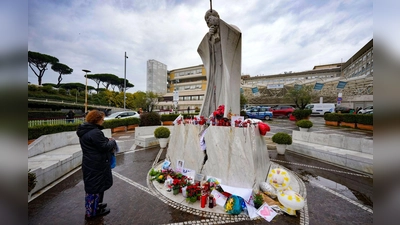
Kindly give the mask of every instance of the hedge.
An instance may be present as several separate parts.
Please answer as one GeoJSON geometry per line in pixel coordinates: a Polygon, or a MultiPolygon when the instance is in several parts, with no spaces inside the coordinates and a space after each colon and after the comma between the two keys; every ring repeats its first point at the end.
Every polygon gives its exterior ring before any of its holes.
{"type": "Polygon", "coordinates": [[[173,121],[180,115],[178,114],[162,114],[161,117],[161,121],[173,121]]]}
{"type": "Polygon", "coordinates": [[[312,110],[308,109],[297,109],[292,112],[293,117],[294,115],[296,119],[296,120],[300,120],[308,118],[310,116],[312,112],[312,110]]]}
{"type": "Polygon", "coordinates": [[[356,123],[357,119],[356,120],[357,115],[355,114],[344,114],[342,115],[342,119],[341,121],[348,123],[356,123]]]}
{"type": "MultiPolygon", "coordinates": [[[[28,140],[35,139],[39,138],[40,136],[50,134],[63,132],[70,131],[76,131],[79,125],[79,124],[74,123],[76,124],[69,124],[47,125],[42,125],[31,127],[28,128],[28,140]]],[[[113,128],[121,126],[136,125],[140,124],[140,119],[136,118],[127,118],[125,119],[118,119],[108,120],[103,123],[104,128],[113,128]]]]}
{"type": "Polygon", "coordinates": [[[332,113],[328,113],[324,115],[324,119],[327,121],[335,121],[351,123],[357,123],[367,125],[373,125],[373,115],[371,114],[346,114],[332,113]]]}
{"type": "Polygon", "coordinates": [[[373,125],[373,114],[357,114],[356,121],[359,124],[369,125],[373,125]]]}
{"type": "Polygon", "coordinates": [[[327,113],[324,115],[324,119],[327,121],[334,121],[341,122],[342,120],[342,116],[345,114],[333,113],[327,113]]]}

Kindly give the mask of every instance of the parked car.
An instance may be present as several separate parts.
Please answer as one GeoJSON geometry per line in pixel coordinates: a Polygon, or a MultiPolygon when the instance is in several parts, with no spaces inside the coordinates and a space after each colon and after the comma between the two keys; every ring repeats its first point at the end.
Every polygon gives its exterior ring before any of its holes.
{"type": "Polygon", "coordinates": [[[369,107],[365,107],[365,108],[358,111],[357,113],[360,114],[366,114],[368,112],[373,111],[373,106],[367,106],[369,107]]]}
{"type": "Polygon", "coordinates": [[[124,118],[128,118],[133,117],[140,118],[140,114],[138,112],[134,111],[122,111],[120,112],[116,112],[112,114],[108,115],[110,116],[105,117],[105,120],[117,119],[124,118]]]}
{"type": "Polygon", "coordinates": [[[345,113],[350,113],[355,110],[351,109],[353,108],[342,106],[338,106],[335,108],[335,112],[338,113],[338,112],[345,113]]]}
{"type": "Polygon", "coordinates": [[[273,114],[270,110],[269,112],[270,107],[257,107],[245,112],[247,113],[246,114],[247,118],[252,118],[261,119],[270,120],[273,116],[273,114]]]}
{"type": "Polygon", "coordinates": [[[325,115],[323,114],[334,112],[335,108],[335,104],[331,103],[316,103],[314,104],[309,104],[305,106],[305,109],[311,109],[312,111],[311,115],[325,115]]]}
{"type": "Polygon", "coordinates": [[[273,114],[275,116],[283,116],[290,117],[290,116],[295,109],[294,107],[285,105],[280,105],[270,108],[270,110],[273,114]]]}

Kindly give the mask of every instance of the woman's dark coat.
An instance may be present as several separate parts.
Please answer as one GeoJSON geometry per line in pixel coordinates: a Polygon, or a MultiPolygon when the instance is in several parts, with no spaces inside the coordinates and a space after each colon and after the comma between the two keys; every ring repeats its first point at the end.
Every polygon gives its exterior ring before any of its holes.
{"type": "Polygon", "coordinates": [[[79,138],[81,147],[83,152],[82,161],[82,168],[85,192],[92,194],[96,194],[104,191],[108,189],[112,186],[113,182],[112,174],[110,165],[111,153],[116,146],[115,140],[109,140],[109,138],[105,137],[102,131],[101,132],[102,127],[98,125],[94,124],[86,123],[80,124],[77,130],[77,134],[79,138]]]}

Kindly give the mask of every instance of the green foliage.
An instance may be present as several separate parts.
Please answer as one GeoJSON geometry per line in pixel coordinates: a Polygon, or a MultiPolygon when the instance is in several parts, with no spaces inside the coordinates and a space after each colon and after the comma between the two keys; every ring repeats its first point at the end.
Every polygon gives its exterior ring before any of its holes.
{"type": "Polygon", "coordinates": [[[37,181],[36,176],[36,174],[32,172],[31,173],[29,168],[28,173],[28,193],[29,193],[33,190],[36,185],[37,181]]]}
{"type": "Polygon", "coordinates": [[[46,85],[42,87],[43,92],[51,94],[56,94],[59,92],[50,85],[46,85]]]}
{"type": "Polygon", "coordinates": [[[344,114],[334,113],[327,113],[324,115],[324,119],[327,121],[332,121],[341,122],[342,120],[342,115],[344,114]]]}
{"type": "Polygon", "coordinates": [[[292,137],[288,134],[283,132],[279,132],[275,134],[272,137],[272,141],[277,144],[282,144],[291,145],[292,143],[292,137]]]}
{"type": "Polygon", "coordinates": [[[157,128],[156,128],[154,132],[154,136],[157,138],[168,138],[170,135],[170,130],[167,128],[162,126],[157,128]]]}
{"type": "Polygon", "coordinates": [[[352,123],[356,123],[357,119],[356,118],[357,115],[353,114],[342,114],[342,120],[343,122],[352,123]]]}
{"type": "Polygon", "coordinates": [[[63,95],[67,95],[67,91],[65,89],[61,88],[59,88],[58,91],[59,94],[63,95]]]}
{"type": "Polygon", "coordinates": [[[36,139],[43,135],[57,133],[68,131],[76,131],[79,124],[74,123],[72,124],[68,124],[48,125],[41,125],[32,127],[28,127],[28,140],[35,139],[36,139]]]}
{"type": "Polygon", "coordinates": [[[313,123],[309,120],[303,119],[301,120],[300,120],[296,122],[296,126],[303,128],[309,128],[313,126],[313,123]]]}
{"type": "Polygon", "coordinates": [[[243,108],[244,105],[248,103],[248,101],[242,92],[241,94],[240,92],[240,108],[243,108]]]}
{"type": "Polygon", "coordinates": [[[356,121],[359,124],[369,125],[373,125],[373,114],[357,114],[356,121]]]}
{"type": "Polygon", "coordinates": [[[307,118],[311,115],[312,111],[313,110],[307,109],[297,109],[292,112],[293,117],[294,115],[296,119],[297,120],[301,120],[307,118]]]}
{"type": "Polygon", "coordinates": [[[28,84],[28,91],[38,91],[39,90],[39,86],[30,84],[28,84]]]}
{"type": "MultiPolygon", "coordinates": [[[[28,127],[28,140],[35,139],[36,139],[43,135],[57,133],[69,131],[76,131],[79,125],[79,123],[69,123],[69,124],[47,125],[41,125],[32,127],[28,127]]],[[[104,121],[103,126],[105,128],[113,128],[121,126],[136,125],[140,123],[138,118],[128,118],[124,119],[117,119],[104,121]]]]}
{"type": "Polygon", "coordinates": [[[253,200],[255,208],[258,209],[264,202],[263,198],[261,193],[258,193],[254,195],[254,200],[253,200]]]}
{"type": "Polygon", "coordinates": [[[147,112],[140,114],[140,126],[152,126],[161,125],[161,119],[160,115],[156,112],[147,112]]]}
{"type": "Polygon", "coordinates": [[[311,103],[311,100],[314,96],[315,95],[313,91],[312,90],[313,87],[311,85],[309,86],[305,86],[303,85],[301,89],[297,90],[294,88],[293,88],[287,92],[288,93],[284,96],[289,100],[292,101],[296,106],[297,108],[304,109],[307,104],[311,103]]]}
{"type": "Polygon", "coordinates": [[[178,114],[162,114],[161,117],[161,121],[173,121],[180,115],[178,114]]]}
{"type": "Polygon", "coordinates": [[[28,60],[29,66],[38,78],[38,85],[42,85],[42,78],[44,74],[47,69],[47,66],[50,62],[50,64],[54,64],[59,62],[59,60],[55,57],[37,52],[28,51],[28,60]]]}
{"type": "Polygon", "coordinates": [[[246,111],[242,110],[240,112],[240,116],[247,116],[246,111]]]}

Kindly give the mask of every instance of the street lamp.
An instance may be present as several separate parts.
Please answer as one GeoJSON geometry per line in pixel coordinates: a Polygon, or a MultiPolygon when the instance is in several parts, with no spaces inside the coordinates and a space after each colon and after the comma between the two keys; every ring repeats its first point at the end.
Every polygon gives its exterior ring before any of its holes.
{"type": "Polygon", "coordinates": [[[85,93],[85,116],[87,113],[87,73],[92,71],[84,69],[82,71],[86,73],[85,77],[86,77],[85,93]]]}
{"type": "Polygon", "coordinates": [[[129,57],[125,54],[127,53],[125,51],[124,64],[124,109],[126,109],[126,59],[129,57]]]}

